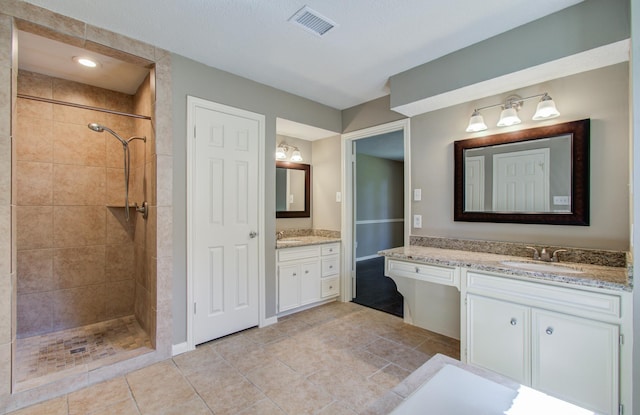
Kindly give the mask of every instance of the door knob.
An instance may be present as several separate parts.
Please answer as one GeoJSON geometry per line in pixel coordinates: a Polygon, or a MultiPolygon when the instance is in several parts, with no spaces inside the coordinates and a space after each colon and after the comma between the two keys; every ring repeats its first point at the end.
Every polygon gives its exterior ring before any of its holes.
{"type": "Polygon", "coordinates": [[[257,236],[257,232],[253,231],[252,230],[249,234],[250,239],[251,238],[255,238],[257,236]]]}

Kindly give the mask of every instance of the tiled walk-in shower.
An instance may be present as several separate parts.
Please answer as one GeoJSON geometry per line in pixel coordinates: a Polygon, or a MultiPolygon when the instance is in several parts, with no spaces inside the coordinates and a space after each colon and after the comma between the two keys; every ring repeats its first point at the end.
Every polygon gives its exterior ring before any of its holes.
{"type": "Polygon", "coordinates": [[[150,76],[144,80],[136,93],[132,95],[21,70],[18,74],[18,92],[16,134],[17,218],[17,322],[14,379],[15,390],[20,391],[51,382],[67,375],[86,371],[152,351],[155,331],[155,268],[152,260],[154,253],[146,247],[155,245],[155,231],[133,206],[153,198],[152,188],[155,184],[155,170],[148,154],[153,154],[153,132],[149,118],[152,106],[150,76]],[[123,143],[113,135],[149,137],[127,143],[130,153],[129,216],[125,209],[125,163],[123,159],[123,143]],[[87,126],[92,122],[114,129],[108,134],[87,126]],[[147,118],[130,117],[125,114],[145,114],[147,118]]]}

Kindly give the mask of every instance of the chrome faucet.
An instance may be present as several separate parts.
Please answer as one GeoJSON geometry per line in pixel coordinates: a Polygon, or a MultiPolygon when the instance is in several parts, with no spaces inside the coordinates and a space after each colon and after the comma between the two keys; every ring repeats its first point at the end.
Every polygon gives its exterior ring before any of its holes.
{"type": "Polygon", "coordinates": [[[525,247],[534,251],[533,255],[533,259],[548,262],[559,262],[558,252],[567,252],[567,249],[559,249],[554,251],[551,255],[547,252],[546,248],[544,248],[539,252],[537,248],[529,246],[525,247]]]}
{"type": "Polygon", "coordinates": [[[276,239],[278,240],[282,239],[284,235],[284,231],[278,231],[276,234],[276,239]]]}

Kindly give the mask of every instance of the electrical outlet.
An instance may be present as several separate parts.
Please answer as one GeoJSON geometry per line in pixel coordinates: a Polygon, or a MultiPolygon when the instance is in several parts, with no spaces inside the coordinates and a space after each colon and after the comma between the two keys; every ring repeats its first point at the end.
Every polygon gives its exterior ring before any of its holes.
{"type": "Polygon", "coordinates": [[[422,228],[422,215],[413,215],[413,227],[416,228],[422,228]]]}
{"type": "Polygon", "coordinates": [[[417,188],[418,189],[414,189],[414,192],[413,197],[414,201],[421,201],[421,189],[417,188]]]}

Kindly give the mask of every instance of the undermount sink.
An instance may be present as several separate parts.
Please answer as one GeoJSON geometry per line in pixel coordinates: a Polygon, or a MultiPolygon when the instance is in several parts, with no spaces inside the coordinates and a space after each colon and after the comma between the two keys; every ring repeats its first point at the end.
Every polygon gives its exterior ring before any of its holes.
{"type": "Polygon", "coordinates": [[[508,266],[530,271],[547,272],[567,273],[572,274],[580,274],[584,272],[582,271],[558,264],[544,263],[539,263],[519,261],[502,261],[501,263],[508,266]]]}

